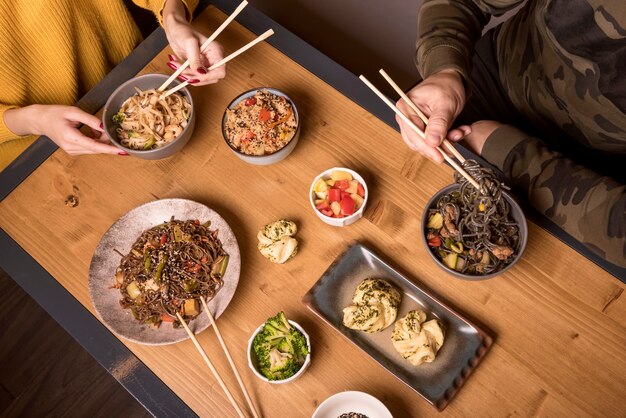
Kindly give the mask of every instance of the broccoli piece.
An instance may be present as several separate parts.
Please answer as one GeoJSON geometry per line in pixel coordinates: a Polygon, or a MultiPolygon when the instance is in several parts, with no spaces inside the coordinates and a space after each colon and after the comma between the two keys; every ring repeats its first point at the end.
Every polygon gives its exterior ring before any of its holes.
{"type": "Polygon", "coordinates": [[[112,121],[115,123],[119,124],[123,122],[125,119],[125,114],[122,112],[118,112],[112,117],[112,121]]]}
{"type": "Polygon", "coordinates": [[[292,328],[287,319],[282,311],[275,316],[270,318],[266,321],[266,327],[270,327],[284,334],[288,334],[292,328]]]}
{"type": "Polygon", "coordinates": [[[266,322],[263,328],[253,341],[253,350],[257,358],[259,370],[262,374],[270,380],[281,380],[286,379],[294,375],[302,366],[306,357],[309,353],[306,340],[302,333],[289,324],[283,312],[279,312],[276,316],[269,318],[266,322]]]}

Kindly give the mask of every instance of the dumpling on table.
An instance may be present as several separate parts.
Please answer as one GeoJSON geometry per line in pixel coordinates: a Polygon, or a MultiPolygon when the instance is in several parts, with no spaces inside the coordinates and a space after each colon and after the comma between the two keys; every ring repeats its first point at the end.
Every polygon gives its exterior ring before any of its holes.
{"type": "Polygon", "coordinates": [[[258,248],[262,255],[272,262],[281,264],[285,262],[296,255],[298,248],[298,241],[293,237],[297,231],[296,223],[282,219],[265,225],[257,234],[258,242],[258,248]]]}
{"type": "Polygon", "coordinates": [[[368,278],[363,281],[357,286],[352,300],[352,304],[343,309],[343,324],[349,328],[366,332],[373,333],[381,331],[389,326],[395,321],[397,314],[397,310],[401,300],[400,292],[392,285],[385,280],[374,278],[368,278]]]}
{"type": "Polygon", "coordinates": [[[426,322],[426,312],[419,310],[413,310],[408,312],[406,316],[400,319],[395,323],[395,327],[391,337],[394,348],[406,359],[415,366],[434,361],[439,350],[443,344],[444,340],[444,333],[438,321],[434,319],[426,322]]]}

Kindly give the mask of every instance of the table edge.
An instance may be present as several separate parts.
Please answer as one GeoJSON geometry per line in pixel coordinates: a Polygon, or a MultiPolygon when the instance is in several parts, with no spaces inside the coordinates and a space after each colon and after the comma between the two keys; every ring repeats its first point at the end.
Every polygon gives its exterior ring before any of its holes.
{"type": "MultiPolygon", "coordinates": [[[[113,334],[83,306],[5,232],[0,227],[0,266],[67,331],[154,416],[196,416],[193,411],[113,334]],[[120,379],[114,369],[122,360],[137,365],[133,372],[120,379]]],[[[352,73],[252,6],[248,6],[235,20],[256,34],[262,33],[270,26],[276,34],[267,40],[270,44],[397,131],[394,114],[352,73]]],[[[160,27],[148,37],[121,63],[96,86],[80,99],[76,105],[90,113],[96,113],[105,103],[110,93],[120,84],[135,75],[151,61],[167,44],[164,32],[160,27]]],[[[58,147],[46,137],[40,137],[32,146],[0,174],[0,202],[4,199],[47,159],[58,147]]],[[[615,265],[604,260],[528,205],[523,205],[528,218],[575,250],[626,284],[626,269],[615,265]]],[[[231,0],[214,0],[210,3],[226,13],[232,12],[239,2],[231,0]]],[[[482,160],[463,148],[464,157],[482,160]]],[[[197,12],[201,12],[210,2],[202,0],[197,12]]]]}

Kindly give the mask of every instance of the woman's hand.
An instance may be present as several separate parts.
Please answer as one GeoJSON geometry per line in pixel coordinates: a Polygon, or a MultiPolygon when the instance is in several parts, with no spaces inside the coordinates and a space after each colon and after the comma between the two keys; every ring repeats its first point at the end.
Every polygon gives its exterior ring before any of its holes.
{"type": "Polygon", "coordinates": [[[170,56],[169,67],[176,71],[184,61],[188,60],[190,64],[178,77],[194,85],[203,85],[215,83],[225,77],[226,71],[224,65],[208,72],[209,67],[223,58],[223,48],[219,43],[213,42],[202,52],[199,48],[208,38],[193,29],[187,19],[185,6],[178,0],[167,0],[163,10],[163,25],[168,41],[176,56],[170,56]]]}
{"type": "Polygon", "coordinates": [[[466,96],[460,73],[454,70],[444,70],[430,76],[408,92],[407,95],[428,118],[429,122],[424,131],[424,124],[421,120],[402,99],[397,102],[396,106],[416,124],[425,134],[427,140],[423,139],[404,122],[400,117],[395,116],[400,128],[402,137],[409,148],[420,153],[438,163],[443,162],[443,156],[435,149],[447,137],[452,140],[458,140],[469,133],[469,127],[465,126],[449,131],[451,125],[465,105],[466,96]]]}
{"type": "Polygon", "coordinates": [[[76,107],[59,105],[33,105],[22,108],[6,110],[4,114],[4,120],[8,128],[14,133],[21,136],[28,135],[45,135],[70,155],[91,154],[98,154],[102,153],[109,154],[128,155],[127,153],[110,144],[108,136],[105,132],[100,119],[76,107]],[[83,129],[84,133],[79,130],[80,125],[84,125],[83,129]]]}

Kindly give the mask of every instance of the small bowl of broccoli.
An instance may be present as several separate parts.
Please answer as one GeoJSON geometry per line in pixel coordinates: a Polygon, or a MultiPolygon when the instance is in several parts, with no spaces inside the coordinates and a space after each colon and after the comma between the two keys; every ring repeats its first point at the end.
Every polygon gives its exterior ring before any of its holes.
{"type": "Polygon", "coordinates": [[[286,318],[284,312],[280,312],[275,316],[270,318],[255,330],[248,343],[248,362],[251,369],[260,379],[273,384],[283,384],[294,380],[300,376],[310,364],[310,340],[308,335],[300,325],[293,321],[286,318]]]}

